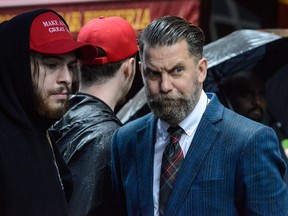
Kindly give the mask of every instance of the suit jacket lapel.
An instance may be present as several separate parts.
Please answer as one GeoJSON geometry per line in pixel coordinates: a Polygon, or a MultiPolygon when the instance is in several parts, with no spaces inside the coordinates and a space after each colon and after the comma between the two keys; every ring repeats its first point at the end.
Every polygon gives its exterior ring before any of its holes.
{"type": "Polygon", "coordinates": [[[220,132],[215,125],[217,121],[222,120],[222,115],[224,108],[213,96],[206,110],[203,115],[189,149],[185,158],[185,159],[173,188],[167,207],[167,212],[169,212],[169,215],[177,215],[178,211],[185,199],[191,187],[203,164],[209,152],[210,152],[217,137],[220,132]]]}
{"type": "Polygon", "coordinates": [[[139,198],[141,209],[142,215],[153,215],[154,210],[153,197],[153,172],[154,150],[155,141],[156,121],[152,114],[149,118],[144,127],[137,132],[136,154],[137,156],[137,173],[139,192],[139,198]]]}

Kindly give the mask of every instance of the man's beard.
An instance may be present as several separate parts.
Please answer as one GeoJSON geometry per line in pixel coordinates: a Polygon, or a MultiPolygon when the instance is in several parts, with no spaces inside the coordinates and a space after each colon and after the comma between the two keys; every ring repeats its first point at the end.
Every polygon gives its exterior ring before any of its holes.
{"type": "Polygon", "coordinates": [[[61,105],[56,108],[52,107],[49,103],[48,96],[54,94],[52,93],[60,92],[66,87],[61,87],[57,89],[49,92],[47,97],[45,99],[37,90],[37,88],[34,88],[34,102],[37,111],[40,116],[46,119],[60,119],[66,111],[68,108],[68,100],[62,100],[56,101],[61,105]]]}
{"type": "Polygon", "coordinates": [[[160,93],[154,96],[149,95],[146,88],[146,92],[149,106],[152,111],[156,117],[158,117],[172,126],[177,125],[183,120],[192,112],[200,98],[201,90],[200,86],[198,82],[194,81],[194,84],[190,85],[195,87],[191,91],[190,96],[185,96],[179,92],[171,94],[160,93]]]}

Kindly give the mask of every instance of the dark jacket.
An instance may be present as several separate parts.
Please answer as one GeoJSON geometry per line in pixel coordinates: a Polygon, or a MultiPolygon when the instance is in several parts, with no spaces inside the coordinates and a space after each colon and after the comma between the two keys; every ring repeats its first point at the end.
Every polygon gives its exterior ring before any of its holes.
{"type": "Polygon", "coordinates": [[[69,171],[56,146],[50,145],[49,141],[46,136],[47,129],[53,123],[49,119],[45,119],[39,116],[34,105],[30,61],[29,40],[31,23],[37,15],[48,10],[38,10],[17,16],[10,20],[0,24],[0,134],[0,216],[63,216],[67,214],[67,205],[63,185],[68,191],[68,186],[64,180],[59,178],[60,176],[69,179],[69,171]]]}
{"type": "Polygon", "coordinates": [[[54,137],[61,152],[71,171],[72,171],[74,187],[72,198],[69,204],[69,211],[70,215],[80,216],[85,215],[108,215],[111,208],[112,197],[111,196],[110,161],[111,138],[115,130],[121,126],[122,124],[108,105],[99,99],[89,95],[81,93],[78,93],[70,98],[70,108],[63,118],[51,127],[50,132],[54,137]]]}

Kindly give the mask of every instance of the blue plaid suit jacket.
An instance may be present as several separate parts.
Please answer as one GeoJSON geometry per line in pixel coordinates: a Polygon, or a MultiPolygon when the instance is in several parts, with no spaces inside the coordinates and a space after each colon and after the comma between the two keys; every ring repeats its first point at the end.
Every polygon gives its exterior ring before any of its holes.
{"type": "MultiPolygon", "coordinates": [[[[241,116],[225,108],[219,102],[215,94],[207,94],[211,100],[201,120],[177,178],[171,195],[167,205],[167,216],[173,215],[182,216],[202,216],[221,215],[226,216],[246,215],[281,216],[288,215],[288,190],[282,179],[286,168],[285,164],[280,155],[277,138],[272,129],[241,116]]],[[[112,175],[116,215],[145,216],[153,216],[153,166],[156,120],[151,113],[141,118],[126,124],[115,132],[112,144],[112,175]]]]}

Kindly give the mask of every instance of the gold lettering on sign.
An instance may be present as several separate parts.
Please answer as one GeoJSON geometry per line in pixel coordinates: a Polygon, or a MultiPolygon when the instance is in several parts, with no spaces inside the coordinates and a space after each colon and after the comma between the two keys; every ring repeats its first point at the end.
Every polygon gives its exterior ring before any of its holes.
{"type": "Polygon", "coordinates": [[[139,30],[144,28],[151,22],[151,18],[150,9],[148,8],[130,8],[128,9],[110,10],[106,10],[84,11],[83,14],[84,19],[83,21],[83,25],[90,21],[91,19],[100,17],[101,16],[107,17],[112,16],[117,16],[121,17],[126,20],[132,25],[135,30],[139,30]]]}

